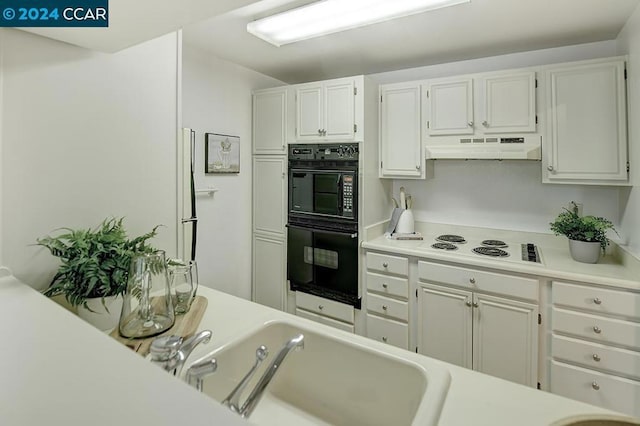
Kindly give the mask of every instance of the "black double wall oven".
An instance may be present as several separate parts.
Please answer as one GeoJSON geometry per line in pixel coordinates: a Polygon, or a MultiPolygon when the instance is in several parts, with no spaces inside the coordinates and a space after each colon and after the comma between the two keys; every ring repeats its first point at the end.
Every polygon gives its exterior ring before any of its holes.
{"type": "Polygon", "coordinates": [[[305,292],[351,305],[359,309],[361,305],[358,290],[358,143],[346,144],[298,144],[289,146],[288,169],[288,239],[287,252],[288,278],[291,290],[305,292]]]}

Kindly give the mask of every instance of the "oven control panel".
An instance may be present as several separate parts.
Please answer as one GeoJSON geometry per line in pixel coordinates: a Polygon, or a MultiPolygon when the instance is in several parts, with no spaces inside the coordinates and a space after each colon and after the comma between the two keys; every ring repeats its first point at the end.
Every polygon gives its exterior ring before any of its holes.
{"type": "Polygon", "coordinates": [[[343,174],[343,214],[346,216],[353,216],[353,210],[354,188],[354,175],[350,174],[343,174]]]}

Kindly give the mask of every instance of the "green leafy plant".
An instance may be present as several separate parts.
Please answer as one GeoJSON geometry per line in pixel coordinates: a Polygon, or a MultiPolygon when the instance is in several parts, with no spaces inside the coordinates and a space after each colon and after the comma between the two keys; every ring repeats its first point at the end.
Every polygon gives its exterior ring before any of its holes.
{"type": "Polygon", "coordinates": [[[154,227],[150,232],[129,240],[123,225],[123,218],[106,218],[96,229],[78,230],[63,227],[56,231],[66,231],[56,236],[47,236],[37,240],[37,245],[45,247],[55,256],[61,259],[61,265],[44,294],[50,297],[62,294],[72,306],[82,305],[87,308],[86,299],[103,297],[111,296],[122,295],[126,291],[131,259],[136,255],[158,251],[146,242],[156,235],[158,226],[154,227]]]}
{"type": "Polygon", "coordinates": [[[572,240],[588,242],[599,242],[603,251],[610,242],[605,233],[610,229],[617,233],[612,222],[606,218],[591,216],[579,216],[577,204],[572,201],[572,210],[565,208],[563,212],[558,215],[554,222],[550,223],[552,231],[557,235],[564,235],[572,240]]]}

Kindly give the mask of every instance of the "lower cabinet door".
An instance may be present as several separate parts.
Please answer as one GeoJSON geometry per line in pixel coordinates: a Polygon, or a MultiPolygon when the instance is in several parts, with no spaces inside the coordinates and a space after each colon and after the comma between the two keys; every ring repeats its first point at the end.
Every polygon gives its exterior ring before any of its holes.
{"type": "Polygon", "coordinates": [[[286,254],[285,241],[273,237],[254,234],[253,241],[253,268],[252,272],[253,290],[253,301],[276,309],[285,310],[286,280],[286,254]]]}
{"type": "Polygon", "coordinates": [[[538,315],[538,306],[536,305],[488,295],[476,294],[474,298],[473,363],[474,370],[532,387],[537,387],[538,335],[537,325],[538,315]]]}
{"type": "Polygon", "coordinates": [[[598,406],[638,417],[640,413],[639,397],[640,393],[640,382],[606,374],[558,362],[551,361],[551,392],[560,395],[598,406]]]}
{"type": "Polygon", "coordinates": [[[371,314],[367,314],[367,337],[404,349],[408,349],[408,324],[401,322],[379,317],[371,314]]]}
{"type": "Polygon", "coordinates": [[[472,368],[472,292],[421,283],[419,289],[418,306],[418,352],[424,355],[467,368],[472,368]]]}
{"type": "Polygon", "coordinates": [[[352,333],[355,333],[355,328],[353,324],[345,323],[341,321],[336,320],[301,309],[296,308],[295,312],[296,316],[308,319],[318,323],[333,327],[338,329],[352,333]]]}

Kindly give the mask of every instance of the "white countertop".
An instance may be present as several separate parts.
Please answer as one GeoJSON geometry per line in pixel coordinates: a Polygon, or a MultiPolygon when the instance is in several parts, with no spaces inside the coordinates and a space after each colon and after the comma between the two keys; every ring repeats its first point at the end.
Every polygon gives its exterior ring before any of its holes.
{"type": "MultiPolygon", "coordinates": [[[[0,357],[0,424],[11,425],[81,425],[148,424],[174,426],[178,424],[200,425],[223,424],[247,424],[215,402],[197,392],[81,320],[32,289],[11,278],[0,278],[0,328],[4,342],[0,357]]],[[[427,360],[445,365],[452,377],[439,422],[440,425],[544,425],[565,417],[580,414],[611,413],[605,410],[437,361],[356,335],[349,335],[350,340],[383,350],[392,355],[415,361],[427,360]]],[[[208,298],[209,305],[199,328],[213,330],[213,338],[208,344],[197,347],[187,364],[271,320],[283,319],[322,329],[327,333],[345,336],[344,332],[206,288],[201,288],[198,293],[208,298]]]]}
{"type": "Polygon", "coordinates": [[[392,240],[377,235],[362,244],[363,248],[441,261],[532,275],[552,279],[568,280],[640,290],[640,262],[614,243],[597,264],[587,264],[574,261],[570,256],[567,238],[545,234],[426,223],[416,223],[416,230],[422,234],[424,240],[392,240]],[[511,247],[512,255],[506,258],[493,258],[470,253],[470,248],[475,247],[475,243],[486,239],[496,239],[506,241],[511,247]],[[453,234],[465,237],[469,242],[462,245],[460,249],[452,252],[434,249],[429,246],[436,242],[435,238],[442,234],[453,234]],[[518,257],[519,248],[521,243],[535,243],[541,254],[542,264],[520,261],[518,257]]]}

